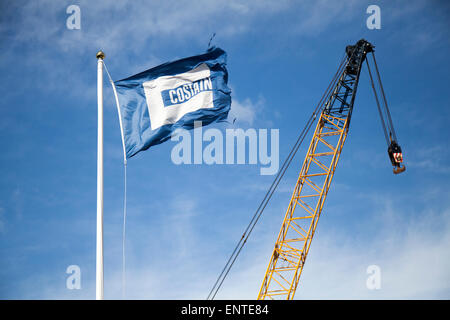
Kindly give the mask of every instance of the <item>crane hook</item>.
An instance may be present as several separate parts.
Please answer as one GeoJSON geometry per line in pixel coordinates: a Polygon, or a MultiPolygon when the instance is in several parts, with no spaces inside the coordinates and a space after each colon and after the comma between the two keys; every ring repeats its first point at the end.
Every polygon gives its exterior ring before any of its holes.
{"type": "Polygon", "coordinates": [[[405,165],[402,165],[403,161],[403,157],[401,148],[397,143],[396,141],[391,138],[391,142],[388,148],[388,151],[389,157],[393,166],[393,172],[394,174],[398,174],[404,172],[406,169],[405,165]]]}

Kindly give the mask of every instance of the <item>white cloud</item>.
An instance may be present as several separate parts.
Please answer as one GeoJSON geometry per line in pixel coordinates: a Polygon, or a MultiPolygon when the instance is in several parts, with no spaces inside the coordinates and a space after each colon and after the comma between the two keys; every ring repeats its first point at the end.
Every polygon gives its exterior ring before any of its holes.
{"type": "Polygon", "coordinates": [[[363,22],[364,20],[365,10],[355,10],[354,7],[358,5],[362,7],[362,5],[355,0],[342,2],[343,1],[332,1],[321,0],[317,1],[307,1],[297,5],[296,9],[304,14],[298,19],[292,28],[292,32],[299,34],[310,36],[316,36],[329,27],[349,20],[359,13],[363,22]]]}
{"type": "Polygon", "coordinates": [[[230,113],[229,118],[232,120],[236,119],[236,123],[246,123],[250,125],[253,125],[256,115],[262,105],[261,99],[254,103],[248,97],[241,102],[237,99],[233,99],[230,113]]]}
{"type": "MultiPolygon", "coordinates": [[[[372,212],[373,220],[361,222],[363,229],[371,229],[371,223],[378,228],[371,239],[363,238],[343,222],[339,229],[324,229],[319,225],[296,298],[340,298],[449,298],[450,242],[450,210],[426,210],[412,213],[387,201],[383,210],[372,212]],[[382,273],[382,289],[370,292],[365,286],[367,276],[366,269],[369,264],[379,265],[382,273]]],[[[287,2],[259,1],[243,4],[237,1],[221,2],[176,2],[177,8],[173,10],[174,2],[160,2],[156,3],[123,1],[109,2],[81,2],[82,18],[82,31],[64,31],[66,14],[59,2],[28,2],[18,18],[20,26],[15,42],[36,42],[55,53],[72,51],[85,52],[102,45],[108,54],[142,50],[148,41],[165,38],[175,42],[204,41],[206,46],[210,34],[224,21],[229,20],[218,34],[224,37],[231,37],[250,30],[259,16],[287,9],[287,2]],[[42,6],[52,13],[49,19],[42,17],[42,6]],[[88,21],[98,21],[96,28],[89,28],[88,21]]],[[[203,299],[214,282],[217,275],[210,265],[224,263],[227,257],[211,248],[218,239],[202,237],[201,228],[197,225],[201,204],[188,197],[179,197],[168,207],[167,214],[161,221],[161,230],[155,226],[149,239],[157,243],[153,252],[132,252],[127,277],[128,298],[149,299],[203,299]],[[141,261],[136,265],[132,264],[133,259],[141,261]]],[[[269,233],[259,238],[252,237],[252,250],[246,248],[217,298],[255,299],[261,283],[274,239],[269,233]]],[[[321,0],[305,19],[299,19],[297,32],[318,33],[334,23],[348,7],[341,3],[331,8],[321,0]]],[[[22,286],[24,293],[18,297],[26,297],[31,288],[44,288],[32,294],[38,298],[71,298],[73,293],[64,288],[64,279],[55,285],[55,274],[48,274],[39,281],[39,287],[32,282],[22,286]]],[[[258,114],[264,105],[263,98],[256,101],[247,98],[243,100],[233,100],[232,111],[236,112],[237,120],[251,125],[260,120],[258,114]]],[[[115,265],[108,265],[105,286],[107,298],[120,298],[121,261],[115,265]]],[[[38,59],[26,63],[53,66],[51,79],[55,86],[66,74],[63,68],[56,65],[41,48],[32,54],[38,59]]],[[[432,168],[439,150],[432,150],[433,156],[426,153],[411,162],[412,166],[432,168]]],[[[94,298],[94,280],[85,277],[79,297],[94,298]]],[[[17,205],[17,215],[21,216],[21,194],[18,188],[12,197],[17,205]]],[[[137,71],[141,70],[140,62],[125,61],[137,71]]],[[[2,229],[2,211],[0,207],[0,233],[2,229]]],[[[95,86],[91,86],[91,94],[95,97],[95,86]]],[[[149,53],[150,59],[159,60],[149,53]]],[[[16,48],[12,44],[10,54],[16,48]]],[[[293,192],[290,187],[285,192],[293,192]]]]}
{"type": "Polygon", "coordinates": [[[450,293],[450,253],[448,249],[450,242],[450,209],[440,212],[427,211],[415,213],[399,212],[397,208],[390,208],[388,203],[383,212],[373,212],[372,223],[379,227],[372,240],[361,245],[358,238],[348,230],[346,236],[342,229],[329,233],[319,232],[316,243],[312,245],[311,250],[297,297],[301,299],[419,299],[446,298],[449,296],[441,296],[442,292],[450,293]],[[367,267],[372,264],[380,266],[381,272],[381,290],[368,290],[365,284],[369,275],[366,272],[367,267]]]}
{"type": "Polygon", "coordinates": [[[14,40],[23,43],[30,41],[47,44],[52,40],[52,47],[56,44],[58,49],[65,51],[71,50],[84,51],[87,47],[94,46],[104,48],[108,52],[138,52],[151,40],[160,39],[169,42],[184,42],[188,39],[197,39],[204,42],[205,48],[210,35],[216,31],[220,37],[228,37],[248,31],[257,18],[263,15],[271,15],[288,7],[289,1],[253,1],[245,3],[238,1],[217,2],[213,1],[159,1],[155,2],[141,1],[121,1],[117,2],[105,1],[80,1],[79,5],[81,13],[81,30],[66,30],[66,20],[69,16],[65,9],[69,4],[47,0],[32,1],[21,7],[17,19],[21,23],[14,26],[2,25],[2,29],[16,28],[14,40]]]}
{"type": "MultiPolygon", "coordinates": [[[[372,239],[359,239],[362,236],[345,229],[320,230],[320,226],[312,245],[296,296],[297,299],[415,299],[448,298],[445,294],[450,294],[450,253],[448,249],[450,245],[450,208],[440,212],[429,210],[407,214],[387,200],[383,209],[371,213],[373,218],[363,223],[379,226],[372,239]],[[377,264],[381,270],[381,290],[369,290],[366,286],[366,281],[369,276],[366,272],[368,265],[377,264]]],[[[258,234],[259,239],[252,238],[250,244],[245,248],[217,296],[218,299],[256,299],[268,261],[273,239],[270,234],[258,234]]],[[[159,279],[151,291],[160,292],[162,297],[178,299],[203,299],[216,279],[202,260],[186,258],[182,268],[167,270],[160,270],[159,279]],[[177,281],[178,288],[166,286],[172,281],[177,281]],[[180,271],[186,278],[180,277],[180,271]]],[[[138,279],[155,279],[156,275],[154,270],[145,274],[137,274],[133,282],[139,286],[138,279]]],[[[159,297],[152,294],[152,298],[159,297]]]]}
{"type": "MultiPolygon", "coordinates": [[[[417,210],[408,211],[398,202],[382,197],[374,197],[367,201],[368,208],[375,207],[373,203],[382,201],[381,207],[361,215],[361,221],[355,223],[332,225],[324,223],[330,213],[322,217],[313,241],[295,298],[300,299],[448,299],[450,294],[450,206],[440,210],[429,208],[421,211],[417,210]],[[365,286],[368,276],[366,272],[368,265],[378,265],[381,271],[381,290],[370,290],[365,286]],[[370,230],[363,234],[360,230],[370,230]]],[[[148,228],[155,245],[146,247],[144,238],[140,240],[145,249],[127,251],[127,299],[205,299],[231,251],[218,250],[218,243],[222,241],[216,237],[204,238],[204,227],[198,224],[203,218],[200,208],[201,201],[195,201],[188,197],[181,196],[168,206],[167,216],[158,222],[158,227],[148,228]]],[[[215,299],[256,299],[267,265],[276,235],[264,228],[281,219],[265,216],[265,221],[258,225],[215,299]]],[[[47,299],[71,299],[75,298],[94,299],[95,280],[82,274],[82,289],[76,292],[65,288],[63,277],[57,285],[54,274],[42,275],[19,283],[18,287],[26,291],[19,297],[47,299]],[[28,286],[30,281],[43,290],[31,293],[28,286]]],[[[117,263],[105,265],[105,297],[109,299],[121,299],[121,262],[117,257],[117,263]]],[[[81,265],[83,273],[88,267],[81,265]]]]}
{"type": "MultiPolygon", "coordinates": [[[[316,35],[335,23],[347,20],[349,15],[353,15],[356,10],[348,10],[358,2],[352,1],[343,3],[324,1],[301,2],[283,1],[252,1],[244,2],[235,0],[222,2],[216,1],[158,1],[154,2],[142,1],[79,1],[81,13],[81,30],[67,30],[65,21],[69,16],[65,10],[70,4],[46,0],[27,2],[21,7],[16,17],[17,24],[12,25],[2,24],[3,31],[14,31],[13,42],[20,43],[36,43],[61,52],[85,52],[94,48],[103,48],[107,55],[139,53],[151,43],[180,44],[202,44],[206,48],[209,38],[213,32],[217,32],[217,38],[227,39],[251,32],[260,27],[261,21],[283,13],[296,12],[302,14],[298,19],[289,21],[289,27],[283,30],[299,34],[316,35]]],[[[10,42],[7,46],[12,49],[16,46],[10,42]]]]}
{"type": "Polygon", "coordinates": [[[450,166],[446,163],[449,156],[447,149],[439,145],[438,146],[434,145],[416,149],[414,153],[410,155],[408,160],[407,165],[413,168],[418,168],[422,170],[426,170],[429,172],[441,174],[450,174],[450,166]]]}

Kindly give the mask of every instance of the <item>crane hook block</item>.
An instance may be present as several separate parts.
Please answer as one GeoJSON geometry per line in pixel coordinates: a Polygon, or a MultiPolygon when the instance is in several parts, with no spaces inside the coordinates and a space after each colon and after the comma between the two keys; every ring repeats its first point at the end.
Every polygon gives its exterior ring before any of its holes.
{"type": "Polygon", "coordinates": [[[402,166],[403,159],[401,147],[399,146],[395,140],[392,140],[388,148],[388,151],[389,157],[393,166],[393,172],[394,174],[398,174],[403,172],[407,169],[406,168],[403,164],[402,166]]]}

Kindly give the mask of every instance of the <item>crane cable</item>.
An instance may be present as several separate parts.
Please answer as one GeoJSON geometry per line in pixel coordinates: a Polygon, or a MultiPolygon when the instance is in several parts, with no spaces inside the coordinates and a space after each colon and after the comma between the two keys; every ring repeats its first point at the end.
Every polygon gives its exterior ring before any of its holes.
{"type": "Polygon", "coordinates": [[[325,101],[324,99],[329,96],[331,92],[334,88],[337,80],[340,78],[339,76],[343,71],[350,59],[346,60],[345,53],[339,65],[338,69],[316,107],[297,139],[295,143],[283,164],[256,211],[232,253],[213,286],[207,297],[207,300],[213,300],[218,292],[228,274],[259,219],[280,182],[299,148],[315,120],[317,115],[322,111],[325,101]]]}
{"type": "Polygon", "coordinates": [[[377,64],[374,53],[372,51],[372,56],[375,67],[376,72],[384,103],[386,113],[387,117],[390,126],[390,130],[392,133],[395,141],[397,139],[396,135],[391,116],[390,111],[388,107],[386,98],[384,90],[379,72],[377,64]]]}
{"type": "Polygon", "coordinates": [[[381,79],[376,61],[375,56],[372,51],[373,62],[374,62],[377,78],[381,93],[383,105],[381,106],[375,86],[374,80],[372,74],[367,58],[366,63],[368,70],[369,75],[377,106],[378,111],[381,121],[386,142],[389,147],[392,137],[396,141],[397,139],[387,102],[382,84],[381,79]]]}
{"type": "Polygon", "coordinates": [[[381,109],[380,104],[377,93],[375,87],[374,82],[369,64],[366,58],[366,63],[368,71],[370,78],[371,84],[374,94],[376,102],[377,107],[381,121],[384,135],[386,140],[387,145],[389,146],[389,139],[387,131],[385,122],[383,116],[382,110],[381,109]]]}

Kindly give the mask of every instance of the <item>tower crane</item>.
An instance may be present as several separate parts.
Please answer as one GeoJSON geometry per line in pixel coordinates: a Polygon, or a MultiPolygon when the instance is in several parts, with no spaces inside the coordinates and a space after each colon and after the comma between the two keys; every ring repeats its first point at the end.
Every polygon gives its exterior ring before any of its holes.
{"type": "Polygon", "coordinates": [[[293,299],[298,285],[318,222],[347,136],[354,105],[362,64],[366,62],[388,148],[388,155],[393,167],[394,175],[405,171],[402,154],[392,122],[374,53],[374,46],[362,38],[354,45],[346,46],[345,54],[336,74],[319,105],[321,111],[297,181],[279,233],[257,299],[293,299]],[[371,53],[378,85],[378,91],[366,56],[371,53]]]}

